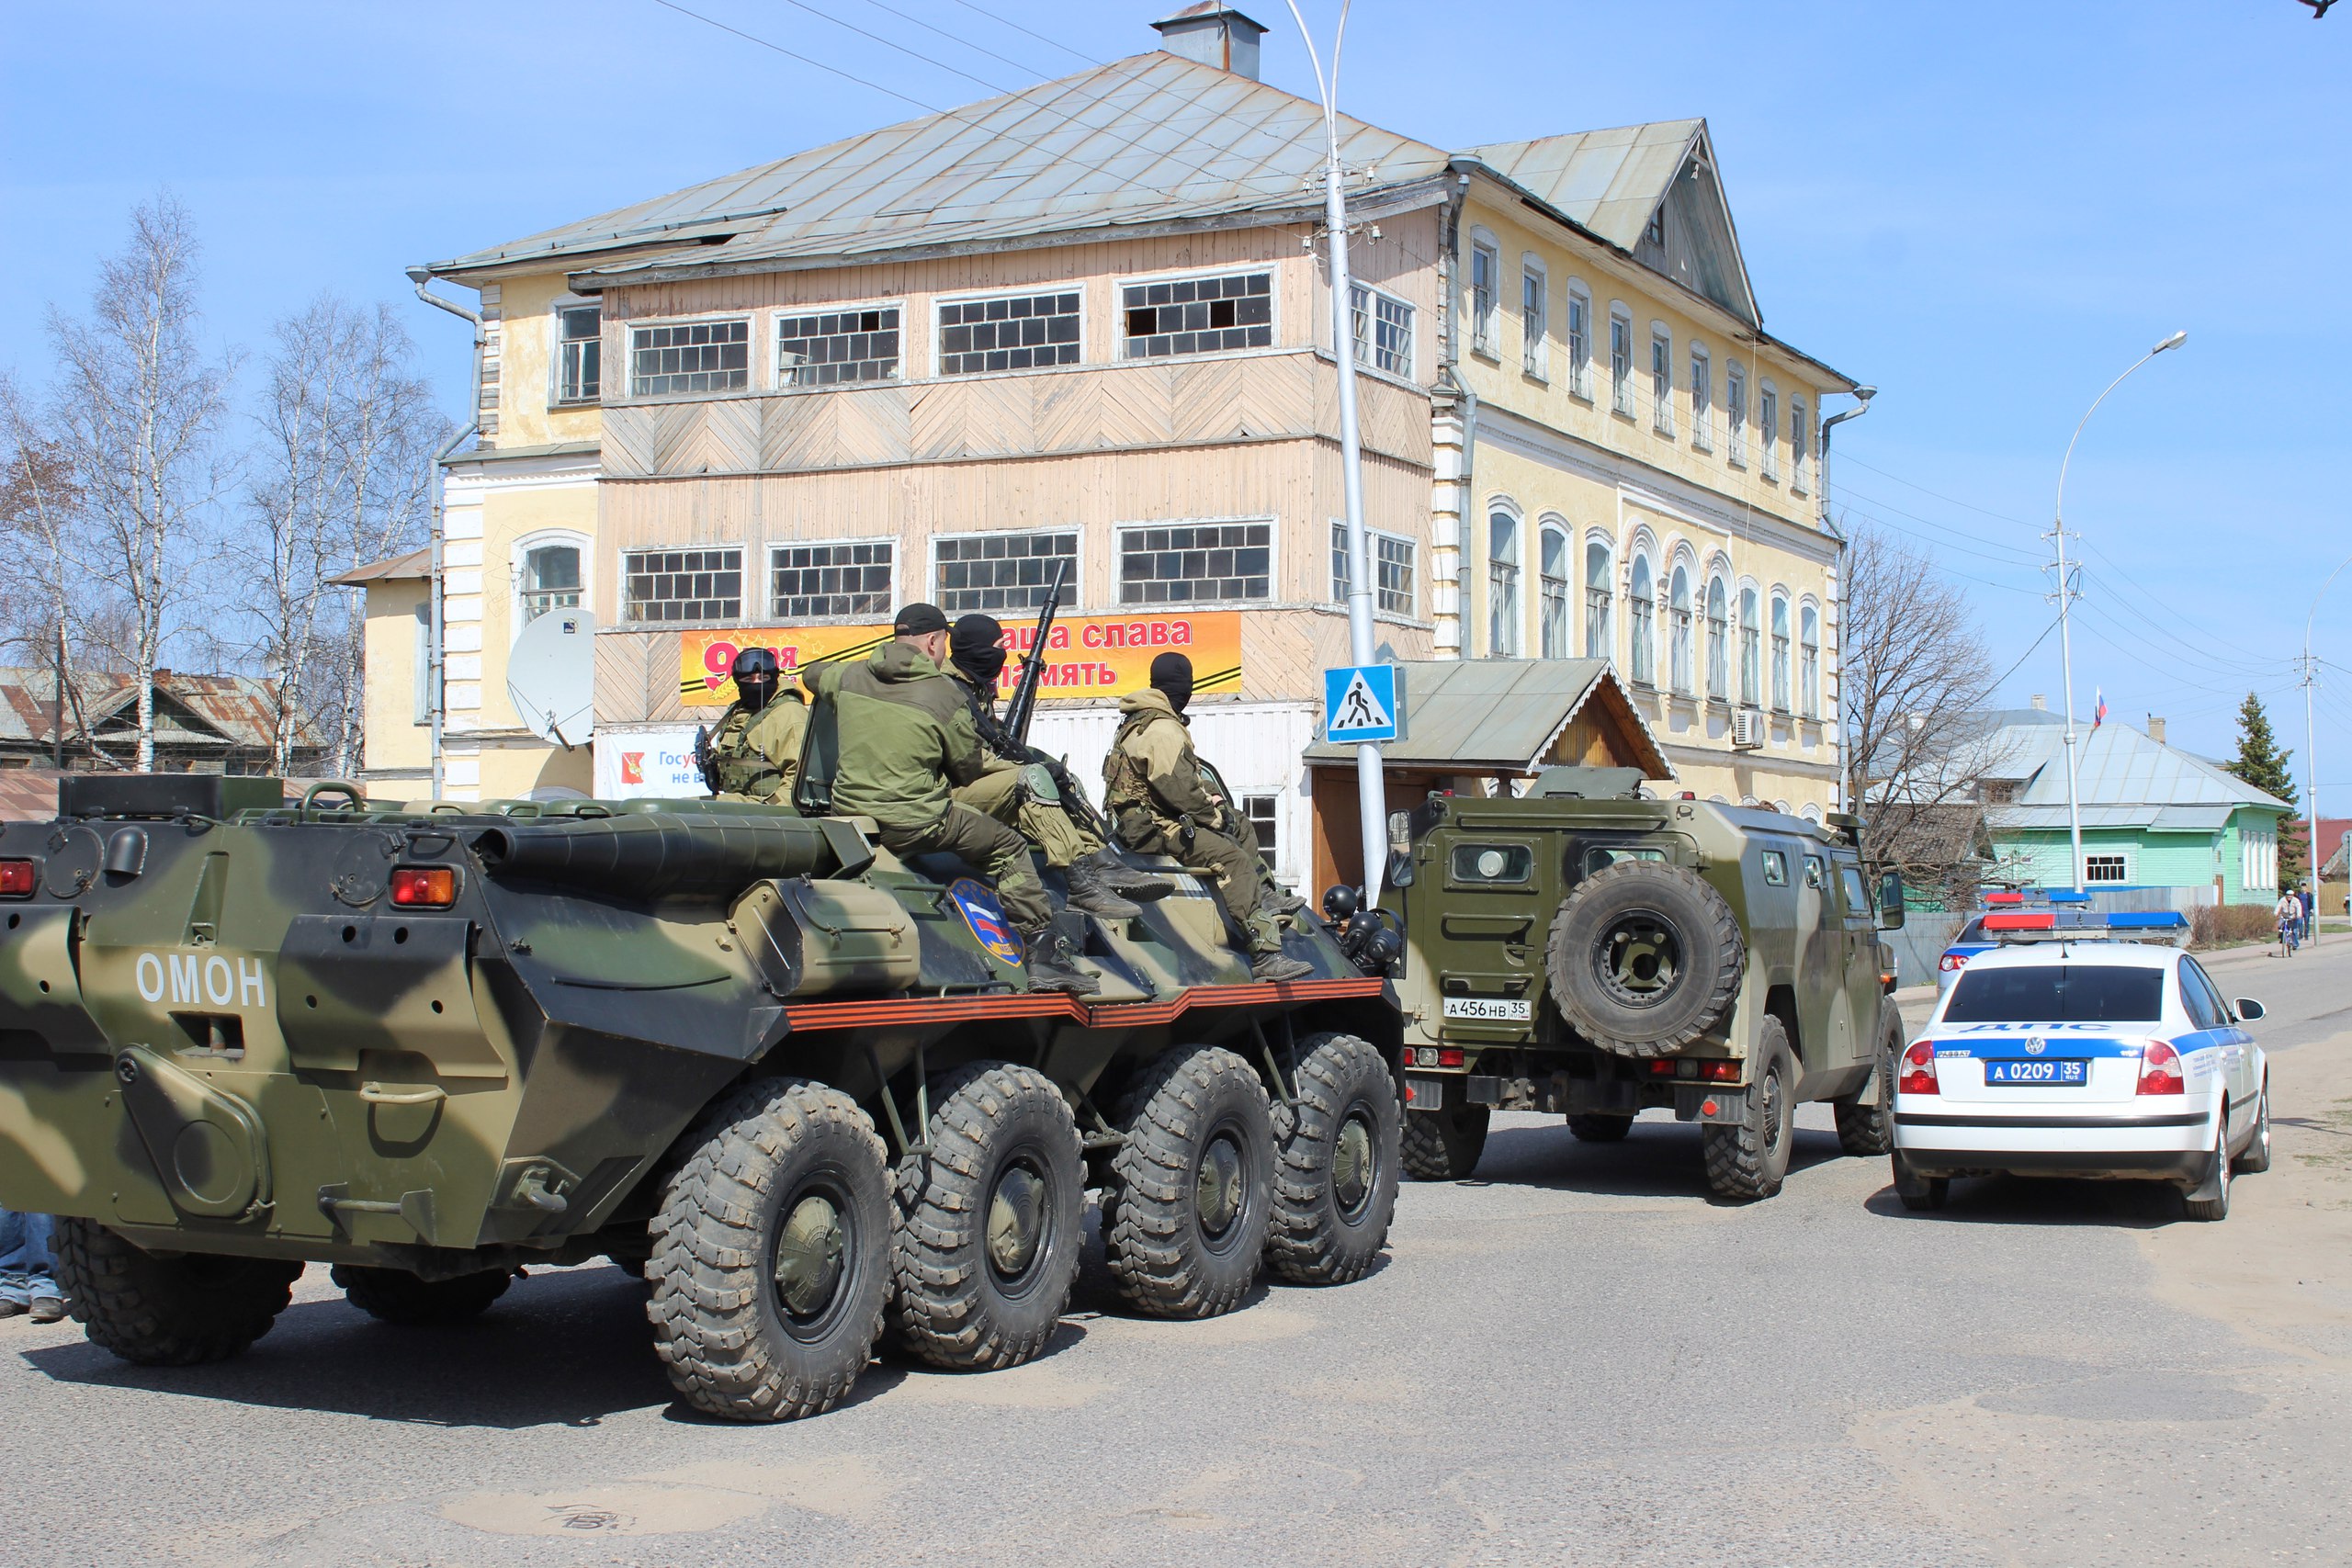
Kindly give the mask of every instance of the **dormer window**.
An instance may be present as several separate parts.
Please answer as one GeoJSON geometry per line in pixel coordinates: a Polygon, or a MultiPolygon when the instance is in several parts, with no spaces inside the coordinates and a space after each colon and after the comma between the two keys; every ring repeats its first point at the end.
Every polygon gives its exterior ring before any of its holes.
{"type": "Polygon", "coordinates": [[[1666,223],[1663,204],[1652,213],[1644,233],[1644,243],[1663,247],[1666,240],[1666,223]]]}

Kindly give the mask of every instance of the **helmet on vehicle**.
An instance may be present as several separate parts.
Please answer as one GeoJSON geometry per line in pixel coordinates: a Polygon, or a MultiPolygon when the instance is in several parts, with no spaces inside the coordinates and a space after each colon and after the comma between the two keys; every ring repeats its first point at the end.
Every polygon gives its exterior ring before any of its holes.
{"type": "Polygon", "coordinates": [[[753,647],[741,649],[736,656],[730,668],[730,674],[736,685],[740,699],[751,712],[762,711],[775,694],[780,677],[780,667],[775,652],[769,649],[753,647]]]}

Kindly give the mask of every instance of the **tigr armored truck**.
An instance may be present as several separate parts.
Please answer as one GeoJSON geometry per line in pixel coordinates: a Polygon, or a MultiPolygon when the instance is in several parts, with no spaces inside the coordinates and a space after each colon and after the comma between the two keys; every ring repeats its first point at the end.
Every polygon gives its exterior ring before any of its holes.
{"type": "Polygon", "coordinates": [[[1723,1197],[1755,1200],[1778,1191],[1788,1167],[1795,1105],[1831,1100],[1843,1148],[1855,1155],[1883,1154],[1900,1020],[1890,1000],[1894,964],[1877,932],[1903,919],[1899,881],[1890,878],[1871,896],[1849,818],[1821,827],[1776,812],[1642,795],[1637,770],[1551,769],[1521,798],[1433,796],[1408,815],[1409,845],[1394,855],[1385,908],[1401,919],[1407,953],[1398,966],[1408,1106],[1404,1144],[1408,1173],[1431,1180],[1465,1177],[1478,1160],[1494,1109],[1560,1113],[1578,1139],[1610,1143],[1626,1137],[1639,1111],[1662,1107],[1700,1126],[1708,1183],[1723,1197]]]}
{"type": "Polygon", "coordinates": [[[449,1322],[483,1311],[526,1266],[610,1258],[646,1275],[654,1343],[683,1398],[719,1416],[770,1420],[822,1411],[849,1390],[887,1322],[910,1351],[945,1368],[1009,1367],[1042,1350],[1072,1291],[1088,1189],[1101,1188],[1111,1271],[1136,1311],[1204,1317],[1238,1306],[1264,1262],[1286,1280],[1339,1283],[1362,1274],[1385,1241],[1399,1164],[1395,1000],[1310,917],[1284,939],[1311,978],[1256,984],[1209,889],[1170,864],[1175,892],[1129,921],[1060,916],[1102,990],[1088,998],[1026,989],[1020,944],[989,891],[956,863],[897,861],[850,819],[696,800],[368,807],[348,785],[315,785],[291,806],[276,780],[76,775],[63,781],[56,821],[0,825],[0,1204],[59,1215],[59,1276],[92,1340],[137,1362],[182,1364],[232,1356],[267,1329],[306,1262],[327,1262],[353,1304],[393,1323],[449,1322]]]}

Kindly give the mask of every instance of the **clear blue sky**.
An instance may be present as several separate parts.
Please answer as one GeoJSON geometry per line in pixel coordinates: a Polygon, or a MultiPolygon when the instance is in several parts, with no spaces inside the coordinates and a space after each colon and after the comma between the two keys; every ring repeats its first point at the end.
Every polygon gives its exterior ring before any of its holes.
{"type": "MultiPolygon", "coordinates": [[[[2352,231],[2345,110],[2352,96],[2352,4],[2317,23],[2296,0],[1767,6],[1362,1],[1348,54],[1345,107],[1443,146],[1700,114],[1708,118],[1770,329],[1883,391],[1871,413],[1838,433],[1837,502],[1916,534],[1965,579],[2004,665],[2049,622],[2036,572],[2058,460],[2075,420],[2109,378],[2176,327],[2191,340],[2136,375],[2093,422],[2070,479],[2069,518],[2093,547],[2076,644],[2078,700],[2103,689],[2115,718],[2168,716],[2175,741],[2222,753],[2243,693],[2259,688],[2301,761],[2302,709],[2290,668],[2319,578],[2352,549],[2352,512],[2342,493],[2352,327],[2344,285],[2352,231]]],[[[920,111],[641,0],[492,5],[7,5],[0,41],[0,365],[40,381],[44,303],[78,307],[132,202],[167,185],[193,208],[207,241],[208,329],[218,341],[258,344],[274,317],[322,289],[358,299],[405,298],[401,267],[540,229],[920,111]]],[[[1178,2],[983,0],[1073,54],[952,0],[886,0],[962,41],[927,31],[866,0],[684,0],[696,10],[938,107],[987,96],[985,86],[843,30],[832,16],[1008,87],[1152,46],[1147,22],[1178,2]]],[[[2352,570],[2321,608],[2324,805],[2352,813],[2352,570]]],[[[465,377],[463,327],[411,301],[409,319],[454,410],[465,377]]],[[[1271,82],[1312,90],[1283,0],[1258,0],[1271,82]]],[[[2059,689],[2054,637],[2005,688],[2010,701],[2059,689]]]]}

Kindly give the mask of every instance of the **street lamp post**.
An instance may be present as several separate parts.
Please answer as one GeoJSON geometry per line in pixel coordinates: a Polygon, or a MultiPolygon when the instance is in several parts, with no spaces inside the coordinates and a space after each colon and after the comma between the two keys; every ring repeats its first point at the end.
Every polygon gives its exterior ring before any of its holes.
{"type": "Polygon", "coordinates": [[[2307,617],[2301,660],[2306,711],[2306,742],[2305,752],[2308,872],[2313,902],[2312,926],[2309,941],[2318,943],[2323,887],[2318,844],[2318,811],[2315,755],[2315,729],[2312,707],[2318,664],[2312,649],[2312,636],[2318,606],[2337,575],[2352,565],[2352,557],[2347,557],[2324,581],[2307,617]]]}
{"type": "Polygon", "coordinates": [[[2078,423],[2062,462],[2053,513],[2053,530],[2044,536],[2054,541],[2056,584],[2062,647],[2067,799],[2071,848],[2071,883],[2076,894],[2085,891],[2084,861],[2078,788],[2075,718],[2072,689],[2071,630],[2069,606],[2074,592],[2069,582],[2063,510],[2064,485],[2073,452],[2089,418],[2121,382],[2157,355],[2184,344],[2187,332],[2177,331],[2155,345],[2109,384],[2078,423]]]}
{"type": "MultiPolygon", "coordinates": [[[[1346,536],[1350,575],[1348,610],[1351,662],[1362,667],[1374,662],[1374,592],[1364,523],[1348,229],[1335,99],[1350,4],[1343,0],[1329,73],[1327,77],[1297,0],[1288,4],[1307,49],[1321,96],[1327,141],[1326,207],[1346,536]]],[[[1356,748],[1365,908],[1377,904],[1387,848],[1385,781],[1378,745],[1363,742],[1356,748]]]]}

